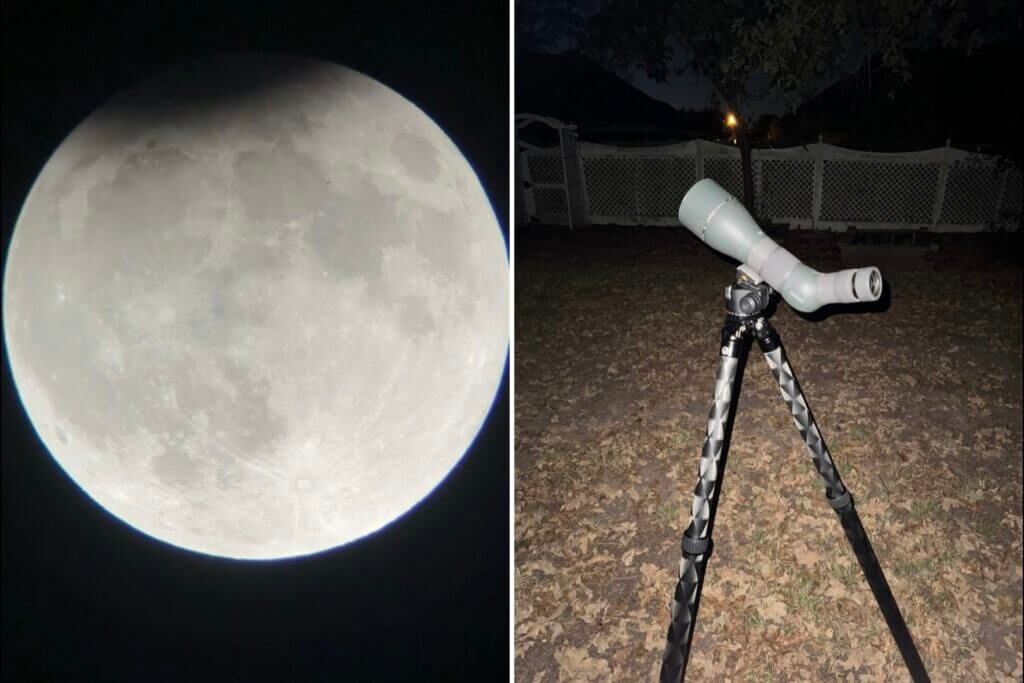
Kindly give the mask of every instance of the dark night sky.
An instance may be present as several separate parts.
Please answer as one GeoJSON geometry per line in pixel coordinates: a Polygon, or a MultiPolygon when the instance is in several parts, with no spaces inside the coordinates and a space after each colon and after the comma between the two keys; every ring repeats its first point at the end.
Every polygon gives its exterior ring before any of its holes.
{"type": "MultiPolygon", "coordinates": [[[[434,680],[500,680],[508,678],[509,627],[508,372],[492,412],[469,454],[432,495],[396,524],[353,545],[306,559],[277,563],[235,562],[190,553],[149,539],[112,518],[80,492],[47,455],[18,404],[5,355],[3,366],[2,519],[3,680],[29,681],[219,681],[434,680]]],[[[282,2],[56,3],[35,1],[4,3],[2,222],[5,254],[21,202],[48,156],[74,126],[120,87],[163,66],[196,54],[253,49],[298,53],[342,63],[379,79],[418,105],[448,133],[480,175],[508,239],[508,4],[483,8],[474,3],[360,3],[349,11],[282,2]]]]}

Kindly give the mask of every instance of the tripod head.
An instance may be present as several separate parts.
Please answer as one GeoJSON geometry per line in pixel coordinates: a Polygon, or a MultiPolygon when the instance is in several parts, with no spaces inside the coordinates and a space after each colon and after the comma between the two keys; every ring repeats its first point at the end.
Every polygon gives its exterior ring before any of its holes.
{"type": "Polygon", "coordinates": [[[725,288],[726,311],[731,315],[744,318],[757,316],[765,310],[770,302],[773,291],[771,287],[764,282],[745,266],[741,265],[737,270],[735,283],[725,288]]]}
{"type": "Polygon", "coordinates": [[[796,310],[809,314],[826,304],[868,302],[879,300],[882,290],[882,276],[876,267],[849,269],[831,273],[821,273],[805,265],[788,251],[766,236],[741,203],[712,180],[704,179],[693,185],[683,198],[678,211],[679,221],[712,248],[740,261],[754,280],[765,282],[779,293],[796,310]]]}

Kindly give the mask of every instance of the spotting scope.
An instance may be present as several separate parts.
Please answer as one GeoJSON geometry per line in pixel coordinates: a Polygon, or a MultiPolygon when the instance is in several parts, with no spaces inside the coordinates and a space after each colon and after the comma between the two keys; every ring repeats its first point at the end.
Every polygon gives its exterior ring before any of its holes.
{"type": "Polygon", "coordinates": [[[694,184],[682,199],[678,212],[679,221],[710,247],[739,261],[744,272],[771,286],[796,310],[809,313],[827,304],[869,302],[879,300],[882,289],[882,276],[876,267],[849,269],[831,273],[821,273],[807,266],[765,234],[741,203],[711,179],[703,179],[694,184]]]}

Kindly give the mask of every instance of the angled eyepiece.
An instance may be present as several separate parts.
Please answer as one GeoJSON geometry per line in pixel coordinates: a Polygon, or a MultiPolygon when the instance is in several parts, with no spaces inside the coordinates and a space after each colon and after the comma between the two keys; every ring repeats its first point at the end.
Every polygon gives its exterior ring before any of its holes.
{"type": "Polygon", "coordinates": [[[712,248],[741,262],[777,291],[795,310],[811,312],[827,304],[878,301],[882,292],[882,277],[877,267],[850,269],[829,273],[821,273],[805,265],[763,232],[741,203],[711,179],[704,179],[693,185],[683,198],[678,213],[680,222],[712,248]]]}

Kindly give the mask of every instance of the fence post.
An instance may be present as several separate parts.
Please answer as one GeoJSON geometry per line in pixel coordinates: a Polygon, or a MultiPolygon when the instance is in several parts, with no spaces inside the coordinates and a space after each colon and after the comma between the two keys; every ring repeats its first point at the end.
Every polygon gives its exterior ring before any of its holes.
{"type": "Polygon", "coordinates": [[[703,146],[701,138],[696,140],[696,178],[695,182],[702,180],[704,177],[704,167],[703,146]]]}
{"type": "Polygon", "coordinates": [[[527,184],[534,186],[535,184],[531,176],[528,158],[528,151],[525,147],[518,152],[518,157],[521,164],[520,169],[524,183],[523,182],[528,224],[537,220],[537,210],[535,192],[532,186],[527,192],[527,184]]]}
{"type": "Polygon", "coordinates": [[[633,202],[633,215],[639,216],[643,214],[640,204],[640,164],[641,158],[633,158],[630,165],[632,169],[634,193],[633,202]]]}
{"type": "Polygon", "coordinates": [[[755,199],[756,213],[758,217],[764,219],[762,186],[763,164],[763,158],[759,155],[755,160],[754,153],[762,150],[754,150],[752,153],[752,171],[754,172],[755,190],[755,199]]]}
{"type": "Polygon", "coordinates": [[[1004,166],[1002,170],[999,189],[997,199],[995,203],[995,211],[993,219],[993,226],[996,230],[1000,228],[1000,220],[1002,203],[1005,196],[1005,192],[1009,174],[1009,168],[1004,166]]]}
{"type": "Polygon", "coordinates": [[[514,160],[515,182],[515,226],[518,228],[525,226],[529,217],[529,213],[527,207],[525,187],[525,181],[523,169],[524,164],[523,151],[520,145],[518,134],[518,126],[514,127],[514,160]]]}
{"type": "Polygon", "coordinates": [[[947,139],[943,154],[942,163],[939,170],[937,184],[933,203],[932,228],[934,230],[940,219],[944,202],[945,192],[948,178],[949,158],[949,154],[951,139],[947,139]]]}
{"type": "Polygon", "coordinates": [[[587,213],[586,191],[583,179],[582,167],[576,142],[576,126],[568,125],[559,129],[560,145],[562,156],[568,215],[570,229],[586,226],[588,218],[587,213]]]}
{"type": "Polygon", "coordinates": [[[823,136],[819,134],[815,160],[814,165],[814,170],[812,210],[812,229],[817,229],[821,213],[823,182],[823,155],[824,149],[823,136]]]}

